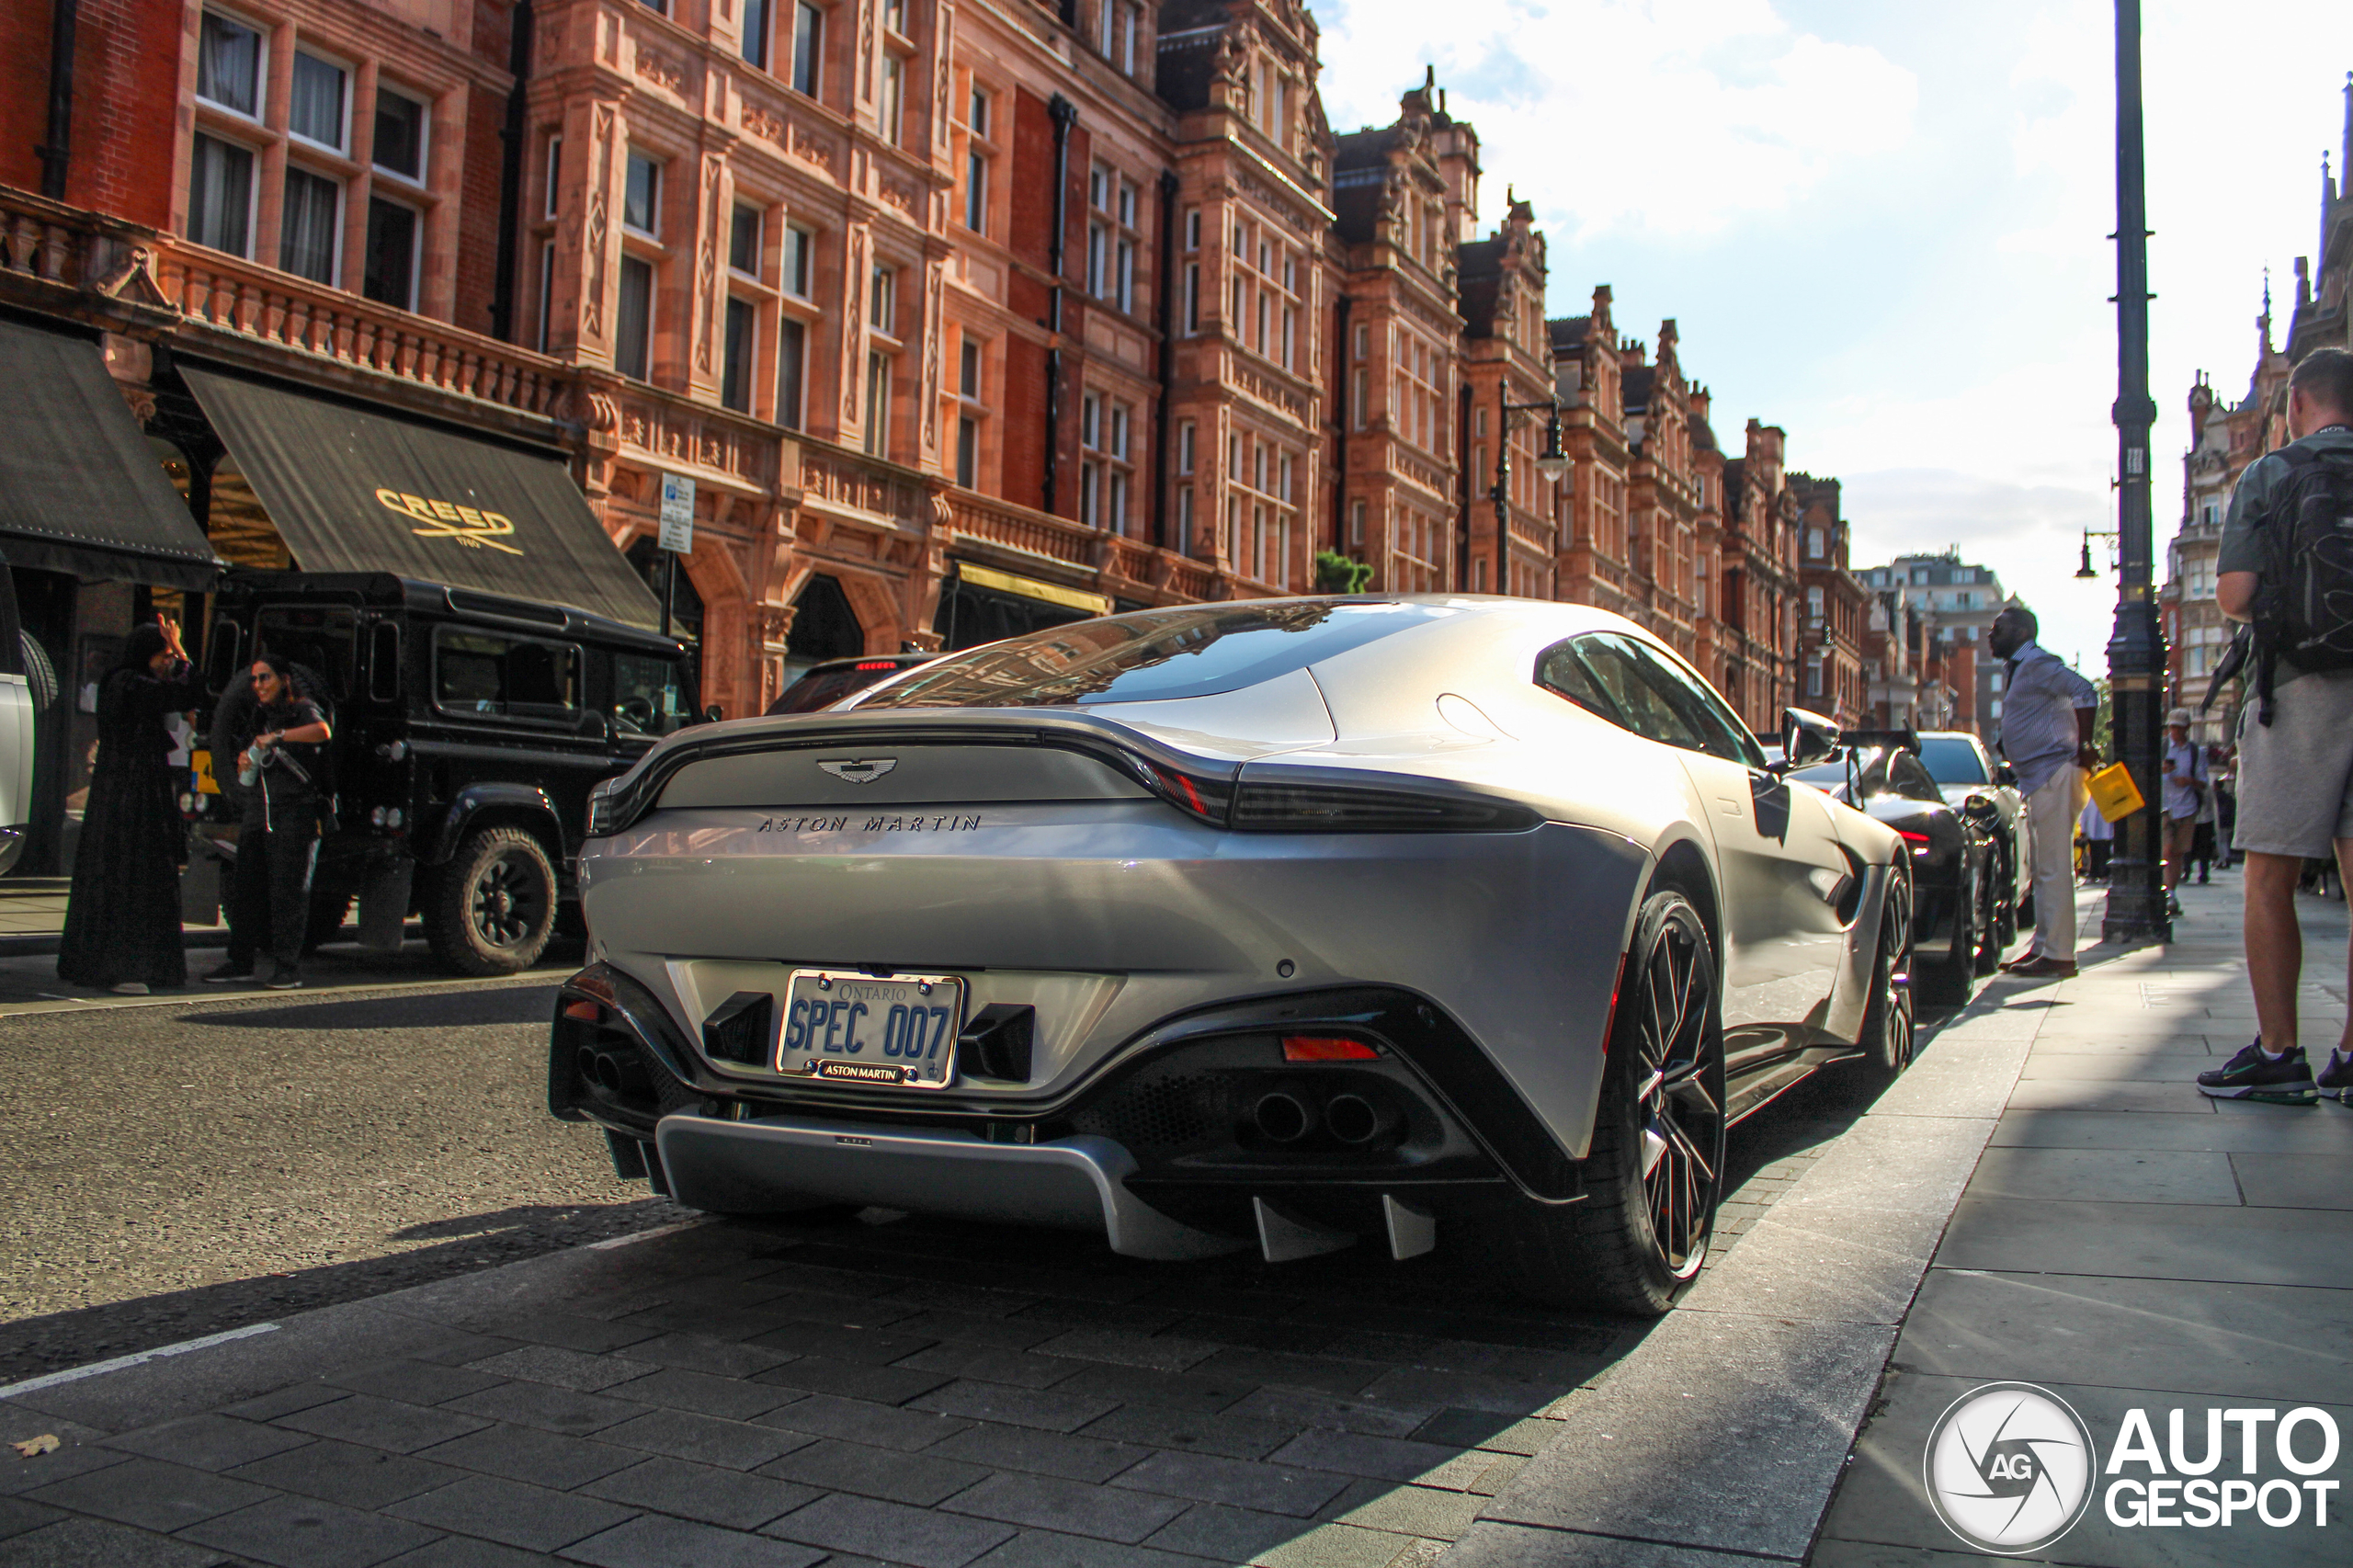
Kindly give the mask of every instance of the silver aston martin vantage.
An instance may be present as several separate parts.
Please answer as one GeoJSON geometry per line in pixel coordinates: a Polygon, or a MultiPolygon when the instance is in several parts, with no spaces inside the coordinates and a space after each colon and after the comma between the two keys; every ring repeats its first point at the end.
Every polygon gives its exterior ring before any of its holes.
{"type": "Polygon", "coordinates": [[[579,871],[591,961],[563,987],[551,1032],[551,1110],[602,1125],[618,1170],[701,1210],[743,1213],[847,1204],[1097,1231],[1120,1254],[1173,1260],[1255,1246],[1278,1262],[1370,1241],[1404,1258],[1445,1244],[1540,1298],[1655,1313],[1699,1271],[1714,1218],[1727,1126],[1833,1061],[1893,1075],[1911,1056],[1909,855],[1896,833],[1780,774],[1828,754],[1836,730],[1792,711],[1778,765],[1692,668],[1633,624],[1593,608],[1505,598],[1358,596],[1185,606],[1096,619],[938,659],[820,713],[712,724],[675,734],[594,797],[579,871]]]}

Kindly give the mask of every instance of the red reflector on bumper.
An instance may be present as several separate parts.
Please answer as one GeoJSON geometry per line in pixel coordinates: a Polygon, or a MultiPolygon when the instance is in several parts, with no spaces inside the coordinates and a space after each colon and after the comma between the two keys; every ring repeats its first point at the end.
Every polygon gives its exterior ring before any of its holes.
{"type": "Polygon", "coordinates": [[[1372,1046],[1355,1040],[1333,1037],[1284,1037],[1281,1042],[1285,1060],[1291,1062],[1377,1060],[1379,1053],[1372,1046]]]}
{"type": "Polygon", "coordinates": [[[1900,836],[1908,843],[1915,846],[1924,848],[1929,846],[1932,841],[1929,835],[1908,831],[1899,830],[1900,836]]]}
{"type": "Polygon", "coordinates": [[[563,1010],[564,1017],[571,1019],[594,1023],[600,1020],[602,1009],[597,1003],[591,1001],[578,1001],[567,1005],[563,1010]]]}

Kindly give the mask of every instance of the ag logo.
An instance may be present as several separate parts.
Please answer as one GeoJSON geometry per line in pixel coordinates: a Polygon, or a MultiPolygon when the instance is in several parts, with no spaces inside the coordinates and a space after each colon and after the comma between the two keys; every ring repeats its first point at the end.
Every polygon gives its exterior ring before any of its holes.
{"type": "Polygon", "coordinates": [[[1931,1502],[1942,1522],[1966,1543],[1984,1552],[2006,1555],[2032,1551],[2061,1538],[2080,1520],[2091,1502],[2095,1455],[2088,1428],[2066,1403],[2034,1384],[2006,1382],[1984,1385],[1962,1396],[1943,1414],[1929,1435],[1924,1458],[1924,1477],[1931,1502]]]}
{"type": "Polygon", "coordinates": [[[822,760],[817,764],[822,770],[847,782],[866,783],[894,770],[897,759],[889,757],[880,758],[822,760]]]}

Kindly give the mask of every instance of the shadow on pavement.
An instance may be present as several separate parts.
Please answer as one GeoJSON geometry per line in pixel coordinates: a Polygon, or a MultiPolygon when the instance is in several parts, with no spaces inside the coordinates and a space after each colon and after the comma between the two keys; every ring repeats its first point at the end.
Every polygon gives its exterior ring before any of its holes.
{"type": "Polygon", "coordinates": [[[0,1324],[0,1385],[191,1338],[497,1267],[537,1255],[599,1241],[690,1217],[664,1200],[649,1199],[570,1209],[533,1206],[418,1226],[398,1233],[403,1239],[452,1238],[438,1245],[280,1274],[269,1274],[0,1324]]]}

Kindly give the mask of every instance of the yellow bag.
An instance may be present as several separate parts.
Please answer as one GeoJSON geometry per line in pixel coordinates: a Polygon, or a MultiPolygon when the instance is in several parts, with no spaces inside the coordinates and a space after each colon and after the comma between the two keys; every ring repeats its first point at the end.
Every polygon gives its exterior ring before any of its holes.
{"type": "Polygon", "coordinates": [[[2087,779],[2088,795],[2109,823],[2117,823],[2143,809],[2146,803],[2123,763],[2114,763],[2091,774],[2087,779]]]}

